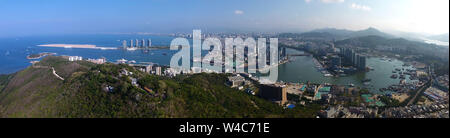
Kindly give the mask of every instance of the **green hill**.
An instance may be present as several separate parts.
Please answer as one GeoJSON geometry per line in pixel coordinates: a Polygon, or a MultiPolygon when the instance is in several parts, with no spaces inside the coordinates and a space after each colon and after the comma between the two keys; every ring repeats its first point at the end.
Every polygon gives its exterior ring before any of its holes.
{"type": "Polygon", "coordinates": [[[198,74],[189,76],[183,75],[173,78],[168,78],[146,74],[126,65],[105,64],[97,65],[84,61],[70,62],[60,57],[48,56],[37,64],[15,74],[6,79],[1,79],[6,84],[0,95],[0,117],[7,117],[114,117],[139,117],[186,118],[219,118],[228,117],[232,118],[277,117],[314,117],[320,108],[318,105],[299,106],[293,109],[285,109],[271,102],[265,100],[228,87],[225,85],[227,74],[198,74]],[[134,73],[130,76],[120,75],[120,71],[124,69],[134,73]],[[132,85],[130,77],[137,78],[139,86],[132,85]],[[51,67],[55,69],[57,75],[61,76],[64,80],[57,78],[53,73],[51,67]],[[104,89],[108,86],[112,86],[111,91],[104,89]],[[151,90],[147,92],[144,87],[151,90]]]}

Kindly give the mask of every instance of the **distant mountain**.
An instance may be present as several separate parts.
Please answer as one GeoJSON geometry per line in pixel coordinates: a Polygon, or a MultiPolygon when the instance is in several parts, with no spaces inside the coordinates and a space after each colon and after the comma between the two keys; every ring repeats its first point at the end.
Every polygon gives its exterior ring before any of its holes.
{"type": "Polygon", "coordinates": [[[387,38],[379,36],[373,35],[369,35],[371,36],[355,37],[338,41],[337,40],[336,45],[351,45],[361,47],[373,48],[380,47],[388,47],[392,48],[401,49],[406,52],[410,54],[421,54],[430,56],[435,57],[437,57],[448,60],[448,54],[449,50],[448,47],[444,47],[433,44],[423,43],[425,42],[413,41],[402,38],[387,38]]]}
{"type": "Polygon", "coordinates": [[[449,42],[449,33],[445,33],[447,34],[435,35],[427,37],[429,39],[436,40],[444,42],[449,42]]]}
{"type": "Polygon", "coordinates": [[[404,38],[408,40],[422,42],[439,45],[442,46],[448,46],[449,35],[448,33],[444,34],[436,35],[428,35],[423,33],[409,32],[395,31],[391,31],[390,34],[392,34],[398,37],[404,38]]]}
{"type": "Polygon", "coordinates": [[[341,40],[350,38],[368,36],[379,36],[387,38],[394,38],[394,36],[380,31],[374,28],[370,27],[368,29],[356,31],[347,30],[343,29],[327,28],[323,29],[319,29],[311,31],[312,32],[329,33],[333,35],[334,35],[337,40],[341,40]]]}
{"type": "Polygon", "coordinates": [[[356,37],[369,36],[373,35],[371,36],[379,36],[387,38],[395,38],[394,36],[380,31],[374,28],[370,27],[370,28],[363,30],[357,31],[351,34],[350,37],[356,37]]]}
{"type": "Polygon", "coordinates": [[[304,33],[283,33],[278,35],[278,37],[283,38],[300,38],[304,40],[320,40],[331,41],[336,39],[336,35],[330,34],[332,33],[324,32],[308,32],[304,33]]]}
{"type": "Polygon", "coordinates": [[[338,36],[349,36],[351,34],[355,32],[356,31],[352,31],[344,29],[329,28],[326,28],[322,29],[317,29],[309,32],[315,32],[328,33],[338,36]]]}

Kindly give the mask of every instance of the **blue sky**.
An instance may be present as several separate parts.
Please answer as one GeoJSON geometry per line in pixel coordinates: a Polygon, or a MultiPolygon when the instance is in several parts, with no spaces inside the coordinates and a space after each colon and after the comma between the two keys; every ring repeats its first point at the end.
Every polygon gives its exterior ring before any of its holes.
{"type": "Polygon", "coordinates": [[[448,33],[449,27],[449,13],[448,0],[0,0],[0,36],[56,34],[103,33],[150,32],[156,33],[189,32],[196,28],[212,32],[247,32],[251,31],[260,32],[299,32],[328,27],[333,28],[356,30],[372,27],[387,31],[402,31],[435,34],[448,33]]]}

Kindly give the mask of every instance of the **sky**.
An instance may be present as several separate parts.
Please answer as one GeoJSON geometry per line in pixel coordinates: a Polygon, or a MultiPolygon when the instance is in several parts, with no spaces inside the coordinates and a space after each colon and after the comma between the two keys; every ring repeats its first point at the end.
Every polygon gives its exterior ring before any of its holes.
{"type": "Polygon", "coordinates": [[[207,32],[302,32],[322,28],[333,28],[355,30],[359,30],[373,27],[385,31],[399,31],[430,34],[439,34],[448,33],[449,27],[449,0],[0,0],[0,36],[9,36],[55,34],[102,33],[119,33],[142,32],[159,33],[192,32],[192,29],[201,29],[207,32]]]}

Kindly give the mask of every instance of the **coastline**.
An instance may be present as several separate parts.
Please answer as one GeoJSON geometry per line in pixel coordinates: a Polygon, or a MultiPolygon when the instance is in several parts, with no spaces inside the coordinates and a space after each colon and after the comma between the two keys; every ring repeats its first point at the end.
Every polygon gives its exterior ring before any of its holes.
{"type": "Polygon", "coordinates": [[[27,59],[39,59],[46,56],[51,55],[56,55],[56,53],[45,52],[41,52],[43,53],[29,55],[28,54],[27,59]]]}

